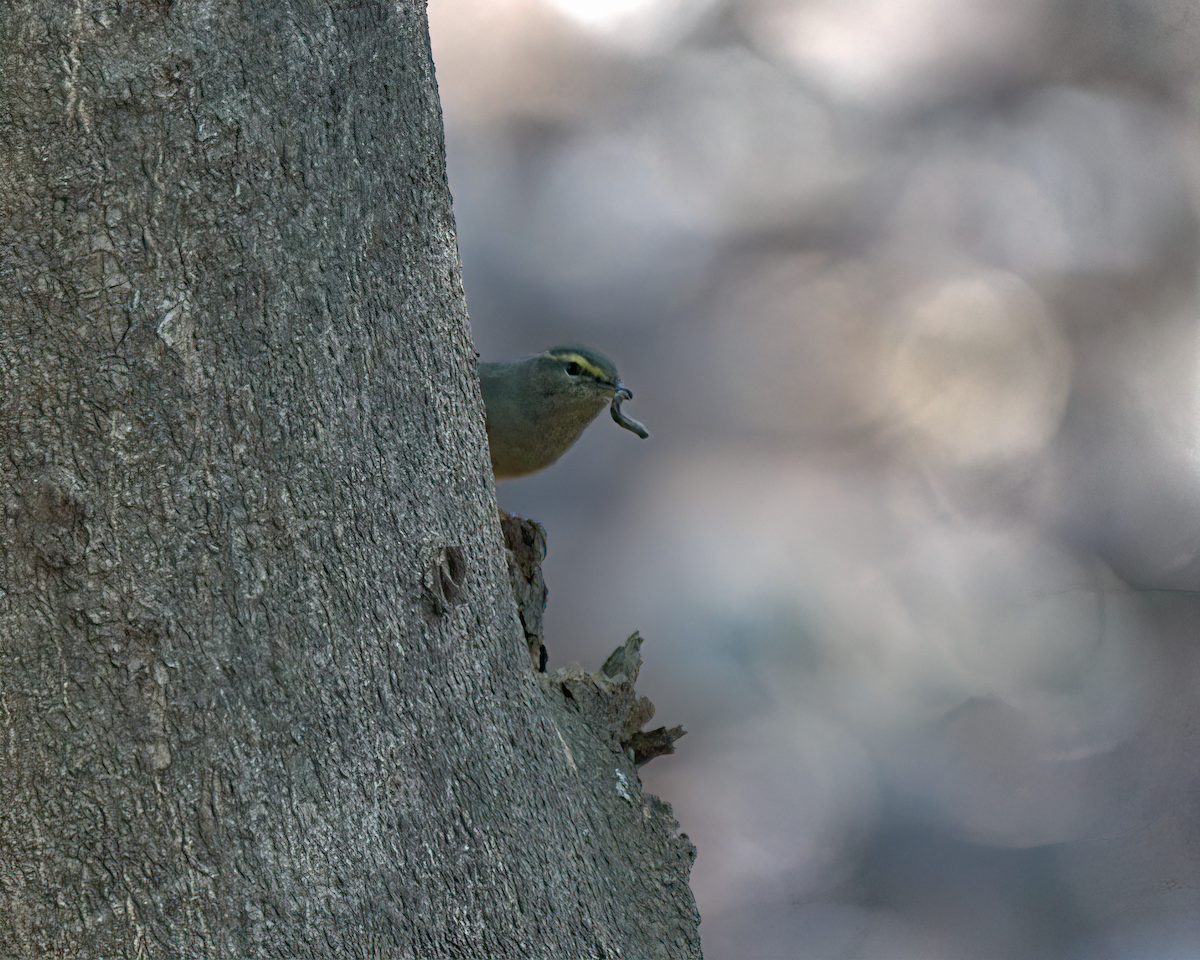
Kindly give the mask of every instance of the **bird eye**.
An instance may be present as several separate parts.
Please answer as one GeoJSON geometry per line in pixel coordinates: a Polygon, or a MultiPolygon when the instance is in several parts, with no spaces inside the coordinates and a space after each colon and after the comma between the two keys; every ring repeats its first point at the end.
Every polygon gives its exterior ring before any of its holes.
{"type": "Polygon", "coordinates": [[[571,362],[566,365],[565,369],[568,374],[572,376],[577,376],[583,372],[583,369],[581,365],[575,362],[571,362]]]}

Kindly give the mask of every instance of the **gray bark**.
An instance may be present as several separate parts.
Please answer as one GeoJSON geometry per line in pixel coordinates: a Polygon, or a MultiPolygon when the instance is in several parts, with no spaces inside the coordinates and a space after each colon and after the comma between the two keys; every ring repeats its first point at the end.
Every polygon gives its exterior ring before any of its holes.
{"type": "Polygon", "coordinates": [[[535,672],[514,606],[494,501],[473,350],[462,296],[423,3],[26,0],[0,12],[0,912],[0,957],[699,957],[688,875],[691,848],[663,804],[641,795],[634,766],[535,672]]]}

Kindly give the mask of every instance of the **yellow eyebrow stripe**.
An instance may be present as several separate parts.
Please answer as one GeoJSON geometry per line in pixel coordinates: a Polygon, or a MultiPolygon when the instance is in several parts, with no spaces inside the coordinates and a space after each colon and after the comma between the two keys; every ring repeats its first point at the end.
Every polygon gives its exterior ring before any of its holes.
{"type": "Polygon", "coordinates": [[[576,363],[596,379],[605,382],[609,382],[609,375],[582,356],[576,353],[567,352],[551,354],[553,359],[568,363],[572,362],[576,363]]]}

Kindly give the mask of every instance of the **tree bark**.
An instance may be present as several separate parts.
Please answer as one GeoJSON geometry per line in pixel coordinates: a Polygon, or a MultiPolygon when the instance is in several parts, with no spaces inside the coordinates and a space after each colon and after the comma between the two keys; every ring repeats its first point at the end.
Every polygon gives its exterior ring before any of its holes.
{"type": "Polygon", "coordinates": [[[497,516],[445,174],[441,126],[422,3],[326,3],[276,0],[24,0],[0,13],[0,623],[0,957],[699,957],[688,875],[692,850],[663,804],[641,795],[633,762],[599,737],[535,671],[514,607],[497,516]]]}

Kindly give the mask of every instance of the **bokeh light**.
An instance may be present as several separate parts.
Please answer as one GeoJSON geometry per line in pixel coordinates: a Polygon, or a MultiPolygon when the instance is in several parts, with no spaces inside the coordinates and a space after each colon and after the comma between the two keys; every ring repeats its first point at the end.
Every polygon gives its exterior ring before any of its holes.
{"type": "Polygon", "coordinates": [[[668,801],[700,850],[693,875],[708,960],[791,958],[1165,960],[1195,956],[1200,931],[1200,371],[1200,8],[1191,0],[432,0],[429,7],[465,282],[477,345],[486,360],[519,357],[561,342],[589,343],[612,354],[653,437],[644,443],[601,418],[552,470],[498,487],[501,505],[547,526],[550,663],[595,666],[635,627],[646,637],[639,688],[657,703],[657,721],[689,729],[676,754],[643,767],[645,785],[668,801]]]}

